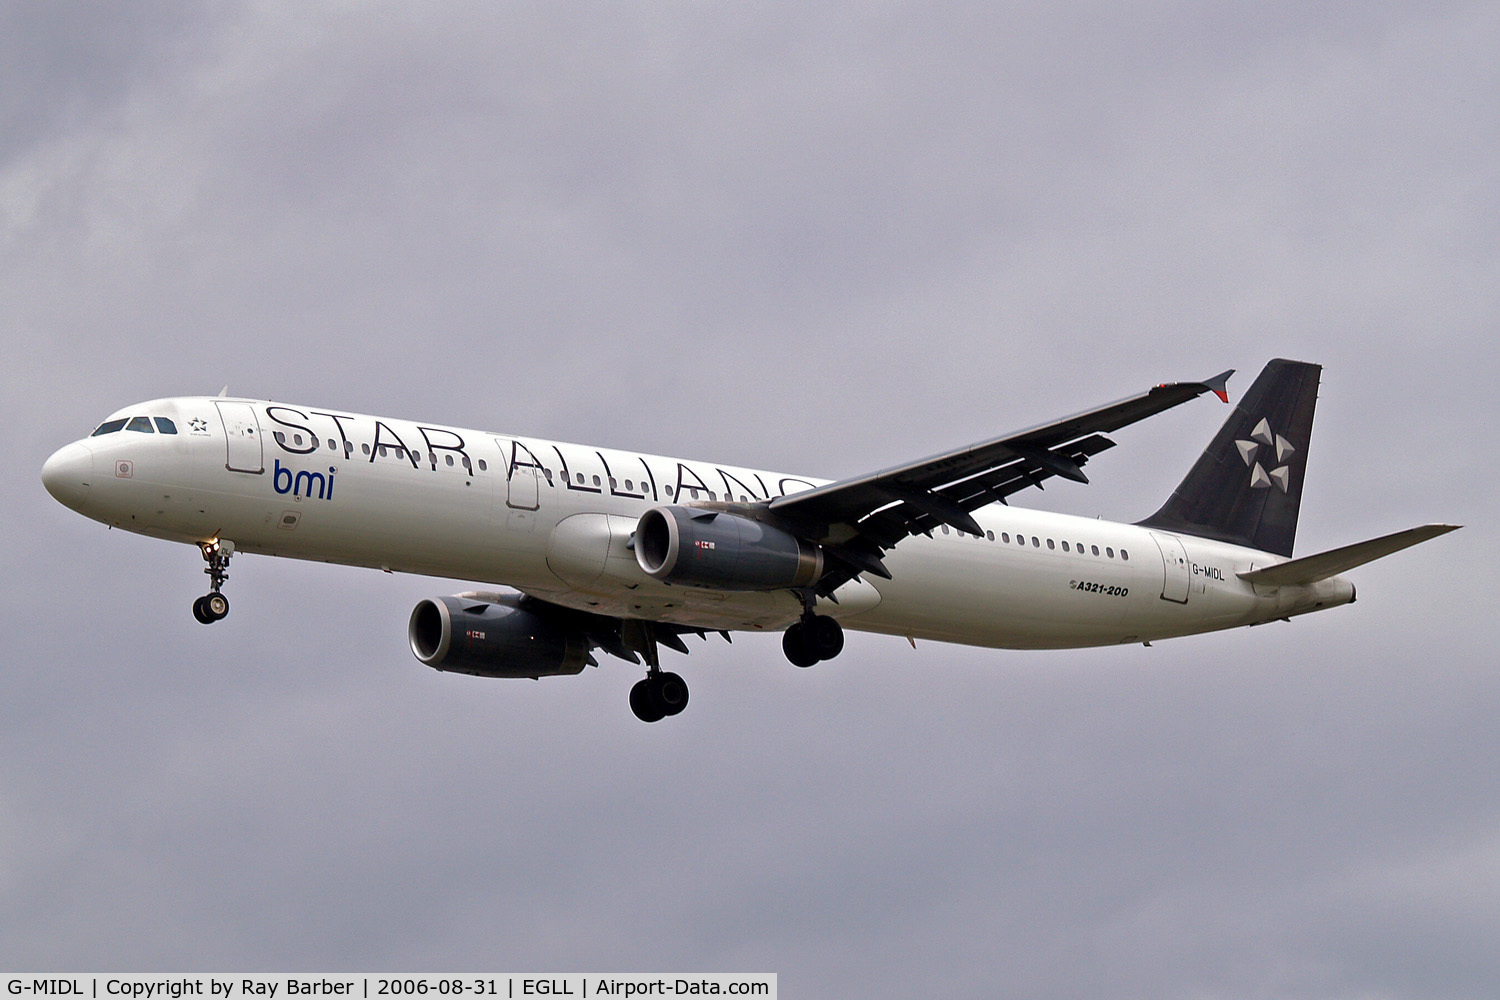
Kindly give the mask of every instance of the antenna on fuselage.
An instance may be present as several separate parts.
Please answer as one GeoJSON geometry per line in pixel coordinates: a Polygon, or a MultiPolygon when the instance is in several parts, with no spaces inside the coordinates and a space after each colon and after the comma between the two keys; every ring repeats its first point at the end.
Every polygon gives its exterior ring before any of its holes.
{"type": "Polygon", "coordinates": [[[221,390],[219,394],[218,393],[218,398],[223,398],[227,397],[228,384],[226,384],[221,390]]]}

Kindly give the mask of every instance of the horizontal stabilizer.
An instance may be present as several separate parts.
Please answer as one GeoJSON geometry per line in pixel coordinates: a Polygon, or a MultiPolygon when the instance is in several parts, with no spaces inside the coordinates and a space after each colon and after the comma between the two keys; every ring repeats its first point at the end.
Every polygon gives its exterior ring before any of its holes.
{"type": "Polygon", "coordinates": [[[1256,585],[1271,586],[1304,585],[1320,581],[1401,550],[1458,529],[1459,525],[1429,524],[1271,566],[1237,574],[1241,578],[1256,585]]]}

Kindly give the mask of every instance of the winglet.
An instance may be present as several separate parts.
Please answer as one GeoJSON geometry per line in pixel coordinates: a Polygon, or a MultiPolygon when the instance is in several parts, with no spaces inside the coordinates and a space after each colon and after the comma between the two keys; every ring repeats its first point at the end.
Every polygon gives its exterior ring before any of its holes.
{"type": "Polygon", "coordinates": [[[1227,388],[1227,380],[1236,372],[1233,368],[1202,382],[1203,384],[1227,405],[1230,401],[1227,388]]]}

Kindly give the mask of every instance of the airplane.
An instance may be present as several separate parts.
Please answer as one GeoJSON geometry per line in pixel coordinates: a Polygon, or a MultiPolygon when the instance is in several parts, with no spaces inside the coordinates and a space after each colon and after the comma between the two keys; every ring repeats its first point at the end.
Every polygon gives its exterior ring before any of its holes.
{"type": "Polygon", "coordinates": [[[1137,643],[1275,621],[1351,603],[1357,592],[1340,573],[1458,528],[1432,523],[1297,559],[1292,554],[1322,367],[1278,358],[1269,362],[1163,507],[1139,523],[1120,523],[1010,506],[1010,495],[1055,477],[1086,484],[1086,461],[1114,445],[1110,433],[1210,392],[1227,404],[1229,371],[1199,382],[1170,383],[1058,420],[865,475],[835,481],[225,395],[159,399],[117,410],[87,437],[56,450],[42,468],[44,487],[64,506],[113,527],[198,547],[211,589],[193,603],[194,618],[207,625],[226,617],[229,558],[245,552],[469,580],[508,591],[475,590],[420,600],[407,622],[411,651],[428,667],[486,677],[577,675],[602,651],[647,669],[628,697],[635,716],[649,723],[681,713],[689,699],[684,678],[662,667],[661,647],[687,653],[685,634],[780,631],[786,659],[803,668],[839,655],[846,628],[901,637],[1000,648],[1074,648],[1137,643]]]}

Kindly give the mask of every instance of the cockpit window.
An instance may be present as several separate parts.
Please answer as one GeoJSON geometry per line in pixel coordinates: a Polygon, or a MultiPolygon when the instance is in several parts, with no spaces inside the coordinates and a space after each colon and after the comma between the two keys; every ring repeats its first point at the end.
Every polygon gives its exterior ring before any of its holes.
{"type": "Polygon", "coordinates": [[[177,434],[177,429],[174,422],[168,418],[159,416],[153,418],[158,431],[163,434],[177,434]]]}
{"type": "Polygon", "coordinates": [[[122,418],[105,421],[95,430],[91,436],[99,436],[114,433],[123,429],[127,422],[128,418],[122,418]]]}
{"type": "Polygon", "coordinates": [[[131,431],[145,433],[154,433],[150,420],[142,416],[138,416],[130,419],[125,429],[131,431]]]}

